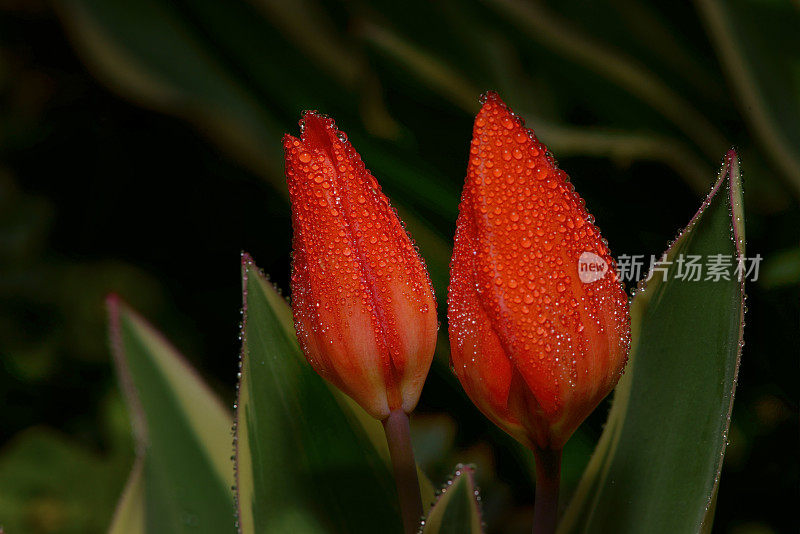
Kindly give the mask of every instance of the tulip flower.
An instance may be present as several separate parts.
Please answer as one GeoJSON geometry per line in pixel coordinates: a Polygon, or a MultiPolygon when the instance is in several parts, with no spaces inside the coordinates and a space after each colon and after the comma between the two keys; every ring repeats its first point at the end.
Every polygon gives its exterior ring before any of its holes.
{"type": "Polygon", "coordinates": [[[407,414],[416,406],[432,360],[438,328],[433,290],[425,267],[413,243],[380,187],[344,134],[337,129],[333,120],[313,112],[306,112],[300,122],[300,139],[287,135],[284,139],[286,174],[291,202],[293,229],[292,307],[296,331],[304,354],[317,372],[353,399],[371,415],[384,422],[408,532],[415,532],[421,511],[416,469],[410,445],[407,414]]]}
{"type": "Polygon", "coordinates": [[[448,313],[452,366],[469,397],[488,418],[535,452],[537,463],[536,532],[550,532],[554,526],[561,449],[579,425],[616,385],[626,362],[630,344],[630,322],[627,297],[617,277],[608,247],[565,172],[558,169],[552,156],[495,93],[487,93],[474,123],[467,175],[458,216],[448,299],[448,313]]]}

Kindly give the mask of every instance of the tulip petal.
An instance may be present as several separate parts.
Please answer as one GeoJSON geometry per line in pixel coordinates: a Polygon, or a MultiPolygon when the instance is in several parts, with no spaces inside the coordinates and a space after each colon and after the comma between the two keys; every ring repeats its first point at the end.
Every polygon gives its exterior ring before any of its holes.
{"type": "MultiPolygon", "coordinates": [[[[455,373],[469,396],[487,416],[519,439],[524,440],[527,434],[514,414],[509,411],[508,404],[512,379],[515,371],[480,301],[475,273],[475,230],[471,219],[467,218],[457,228],[451,272],[448,303],[448,316],[451,347],[451,363],[455,373]]],[[[465,193],[461,206],[462,212],[468,209],[470,199],[465,193]]]]}
{"type": "Polygon", "coordinates": [[[437,326],[432,288],[423,264],[412,242],[376,181],[346,138],[329,118],[308,111],[301,122],[302,134],[300,140],[287,136],[284,142],[294,227],[293,304],[298,333],[305,353],[318,372],[334,383],[378,418],[387,417],[390,410],[400,408],[409,411],[415,406],[432,358],[437,326]]]}
{"type": "MultiPolygon", "coordinates": [[[[473,298],[483,309],[482,330],[492,330],[498,342],[494,352],[508,359],[524,382],[523,392],[506,393],[496,401],[516,405],[519,412],[508,425],[523,424],[534,441],[552,446],[561,444],[611,389],[620,376],[628,350],[630,330],[626,294],[617,279],[612,258],[582,200],[544,147],[494,93],[488,93],[475,121],[468,171],[460,210],[452,270],[450,303],[473,298]],[[581,268],[588,256],[603,273],[582,278],[581,268]],[[541,436],[542,417],[549,423],[550,436],[541,436]],[[462,284],[461,279],[471,277],[471,287],[462,284]]],[[[463,325],[457,327],[458,337],[470,327],[463,325]]],[[[507,380],[510,373],[504,370],[502,379],[507,380]]]]}

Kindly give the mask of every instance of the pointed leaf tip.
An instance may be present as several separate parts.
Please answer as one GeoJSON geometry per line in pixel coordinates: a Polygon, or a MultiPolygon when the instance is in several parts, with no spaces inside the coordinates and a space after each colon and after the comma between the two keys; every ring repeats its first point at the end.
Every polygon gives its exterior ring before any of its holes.
{"type": "Polygon", "coordinates": [[[232,418],[223,405],[196,372],[162,335],[118,298],[109,297],[108,302],[111,345],[119,378],[130,412],[137,444],[137,456],[142,463],[146,509],[146,524],[149,530],[180,533],[188,531],[214,533],[232,531],[233,499],[230,489],[233,479],[230,463],[230,449],[229,432],[232,418]],[[191,522],[186,522],[187,510],[191,510],[191,522]]]}
{"type": "Polygon", "coordinates": [[[474,479],[474,466],[458,464],[453,476],[441,489],[437,499],[427,516],[422,521],[420,527],[420,534],[481,534],[483,531],[481,505],[479,492],[474,479]]]}
{"type": "Polygon", "coordinates": [[[112,292],[107,294],[105,299],[107,307],[112,308],[117,308],[121,299],[117,293],[112,292]]]}
{"type": "Polygon", "coordinates": [[[558,529],[559,534],[586,532],[699,532],[703,526],[710,527],[723,457],[725,451],[741,351],[744,285],[734,270],[744,245],[744,224],[738,156],[733,148],[725,155],[719,177],[699,210],[664,255],[660,273],[651,270],[649,284],[637,291],[631,307],[633,341],[629,365],[614,394],[613,403],[604,432],[558,529]],[[709,276],[709,265],[729,266],[728,275],[709,276]],[[686,266],[696,257],[701,272],[686,266]]]}

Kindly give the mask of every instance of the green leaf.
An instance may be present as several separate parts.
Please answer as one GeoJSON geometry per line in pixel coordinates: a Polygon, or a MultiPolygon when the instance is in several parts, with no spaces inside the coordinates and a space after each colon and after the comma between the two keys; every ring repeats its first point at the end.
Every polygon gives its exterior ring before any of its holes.
{"type": "Polygon", "coordinates": [[[492,0],[490,4],[533,39],[540,42],[566,58],[596,72],[648,105],[681,130],[707,153],[713,154],[725,145],[725,139],[710,121],[668,83],[658,77],[648,68],[644,68],[626,54],[606,45],[581,31],[557,12],[542,4],[515,0],[492,0]]]}
{"type": "Polygon", "coordinates": [[[708,34],[739,102],[739,110],[747,122],[751,134],[758,139],[765,154],[794,189],[795,193],[800,192],[800,102],[798,95],[800,84],[798,78],[792,79],[792,71],[800,68],[800,53],[793,41],[797,35],[797,27],[800,22],[797,9],[789,3],[777,3],[773,5],[749,1],[721,2],[717,0],[702,0],[697,2],[698,11],[704,20],[708,34]]]}
{"type": "Polygon", "coordinates": [[[561,534],[580,532],[646,532],[650,533],[695,532],[710,525],[727,438],[742,343],[744,307],[743,283],[731,272],[731,280],[706,280],[707,272],[702,273],[701,281],[679,280],[677,260],[682,256],[700,255],[704,264],[713,256],[723,254],[736,266],[738,254],[744,255],[744,223],[738,160],[730,153],[715,185],[695,217],[666,252],[670,264],[665,277],[658,272],[636,295],[632,304],[632,352],[625,374],[616,389],[613,405],[601,439],[559,528],[561,534]]]}
{"type": "Polygon", "coordinates": [[[480,498],[475,484],[473,468],[459,464],[452,479],[443,487],[437,500],[422,524],[422,534],[479,534],[483,532],[481,519],[480,498]]]}
{"type": "MultiPolygon", "coordinates": [[[[367,163],[387,188],[426,258],[438,293],[445,293],[450,252],[443,233],[435,231],[417,208],[450,221],[454,220],[459,196],[457,187],[446,187],[431,168],[407,163],[419,158],[406,151],[397,156],[369,136],[357,134],[362,121],[382,131],[397,128],[383,109],[375,76],[368,71],[359,51],[331,42],[326,28],[330,21],[316,21],[318,5],[301,11],[295,6],[269,6],[247,1],[196,0],[189,2],[102,0],[57,1],[58,12],[79,53],[96,74],[114,90],[143,105],[185,119],[223,149],[267,181],[282,195],[287,195],[280,139],[290,123],[294,127],[299,109],[316,109],[333,114],[342,128],[347,130],[367,163]],[[321,70],[292,44],[297,41],[324,64],[321,70]],[[359,90],[367,101],[355,98],[349,86],[361,79],[359,90]],[[289,41],[276,27],[293,38],[289,41]],[[372,113],[364,111],[368,103],[372,113]]],[[[479,90],[475,90],[471,98],[476,106],[479,90]]]]}
{"type": "MultiPolygon", "coordinates": [[[[381,424],[328,384],[307,364],[298,346],[288,305],[259,271],[249,256],[243,255],[242,266],[244,301],[243,342],[239,391],[236,414],[236,463],[240,532],[400,532],[402,528],[393,479],[388,464],[388,451],[381,424]]],[[[423,495],[433,496],[430,483],[422,476],[423,495]]]]}
{"type": "MultiPolygon", "coordinates": [[[[271,101],[275,95],[263,95],[260,88],[247,82],[262,72],[253,72],[253,63],[267,50],[274,50],[277,45],[268,38],[275,33],[265,30],[256,11],[243,3],[194,2],[179,4],[157,0],[144,0],[133,3],[120,0],[80,0],[57,3],[58,11],[79,52],[100,79],[117,91],[143,105],[184,118],[255,171],[265,175],[279,185],[284,182],[276,164],[282,160],[278,143],[264,143],[264,139],[280,139],[281,129],[263,103],[271,101]],[[225,28],[227,37],[234,40],[260,32],[259,44],[249,43],[261,53],[249,56],[248,75],[240,76],[237,64],[243,59],[210,31],[225,28]],[[205,19],[201,8],[216,5],[216,27],[205,19]]],[[[261,68],[271,68],[273,61],[260,61],[261,68]]],[[[279,77],[280,71],[275,69],[270,75],[279,77]]]]}
{"type": "Polygon", "coordinates": [[[137,450],[142,472],[139,476],[135,470],[116,517],[114,532],[138,532],[135,522],[143,522],[146,532],[206,532],[212,534],[234,531],[233,480],[230,433],[232,418],[221,402],[175,349],[147,323],[112,296],[108,301],[112,349],[120,380],[127,397],[137,441],[137,450]],[[137,501],[143,501],[144,518],[134,513],[137,501]],[[135,496],[142,491],[141,498],[135,496]]]}
{"type": "Polygon", "coordinates": [[[130,462],[129,455],[107,450],[101,454],[54,430],[44,427],[32,427],[20,432],[3,445],[0,457],[0,524],[8,534],[20,533],[96,534],[105,531],[112,514],[117,494],[121,491],[125,473],[130,462]]]}
{"type": "Polygon", "coordinates": [[[137,461],[132,470],[115,512],[108,534],[146,534],[145,519],[146,515],[145,502],[145,488],[143,478],[143,462],[137,461]]]}

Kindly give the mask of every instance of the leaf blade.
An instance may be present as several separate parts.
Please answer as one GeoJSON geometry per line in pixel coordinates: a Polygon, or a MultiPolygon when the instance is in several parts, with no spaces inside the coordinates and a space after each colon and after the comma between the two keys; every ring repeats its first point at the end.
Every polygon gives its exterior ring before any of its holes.
{"type": "Polygon", "coordinates": [[[209,388],[173,347],[154,329],[141,318],[112,296],[108,302],[112,350],[117,369],[132,417],[137,443],[137,454],[143,464],[142,471],[146,531],[219,532],[232,531],[234,512],[231,482],[229,430],[231,425],[230,415],[209,388]]]}
{"type": "MultiPolygon", "coordinates": [[[[692,282],[676,279],[675,263],[668,268],[666,280],[654,278],[634,299],[631,308],[633,341],[629,365],[617,388],[606,428],[559,529],[560,534],[575,532],[662,532],[697,531],[711,520],[709,511],[717,490],[737,378],[743,327],[743,283],[736,279],[692,282]]],[[[729,153],[719,178],[700,210],[667,252],[667,260],[674,262],[682,255],[708,257],[719,254],[735,257],[744,254],[744,224],[738,159],[729,153]]]]}
{"type": "Polygon", "coordinates": [[[357,532],[374,531],[401,532],[401,526],[394,487],[389,468],[364,429],[365,422],[346,412],[345,406],[305,361],[296,341],[287,305],[263,276],[249,257],[244,254],[242,265],[245,307],[241,378],[236,423],[236,465],[240,531],[244,533],[276,531],[288,524],[305,532],[357,532]]]}
{"type": "Polygon", "coordinates": [[[116,509],[107,534],[146,534],[145,519],[145,496],[143,480],[143,466],[141,461],[137,461],[134,465],[116,509]]]}
{"type": "Polygon", "coordinates": [[[479,494],[474,479],[474,470],[470,467],[459,464],[456,468],[454,477],[445,485],[422,525],[422,534],[479,534],[483,532],[482,525],[479,494]]]}

